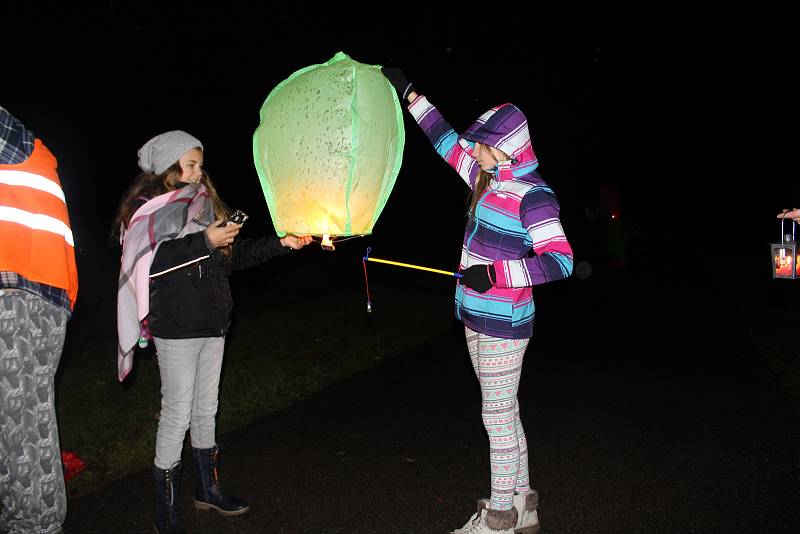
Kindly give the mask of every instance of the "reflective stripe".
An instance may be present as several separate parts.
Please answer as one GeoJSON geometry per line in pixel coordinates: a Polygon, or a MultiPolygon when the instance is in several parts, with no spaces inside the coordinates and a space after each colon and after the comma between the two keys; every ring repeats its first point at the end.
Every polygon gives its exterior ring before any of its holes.
{"type": "Polygon", "coordinates": [[[57,183],[40,175],[23,171],[7,170],[0,170],[0,184],[6,184],[10,185],[28,187],[48,193],[58,198],[65,203],[65,197],[63,191],[57,183]]]}
{"type": "Polygon", "coordinates": [[[53,233],[62,236],[69,245],[74,247],[73,235],[71,229],[62,221],[56,218],[45,215],[32,213],[11,207],[4,206],[0,206],[0,221],[6,221],[23,225],[36,230],[41,230],[53,233]]]}
{"type": "Polygon", "coordinates": [[[184,263],[164,270],[157,273],[151,274],[150,273],[149,278],[155,278],[162,275],[170,272],[184,267],[203,260],[210,257],[208,254],[204,255],[204,256],[188,261],[184,263]]]}
{"type": "Polygon", "coordinates": [[[31,281],[66,290],[70,303],[70,309],[74,307],[78,291],[78,279],[75,261],[75,245],[64,194],[57,173],[57,160],[40,139],[35,139],[33,152],[24,162],[12,165],[0,164],[0,269],[15,272],[31,281]]]}

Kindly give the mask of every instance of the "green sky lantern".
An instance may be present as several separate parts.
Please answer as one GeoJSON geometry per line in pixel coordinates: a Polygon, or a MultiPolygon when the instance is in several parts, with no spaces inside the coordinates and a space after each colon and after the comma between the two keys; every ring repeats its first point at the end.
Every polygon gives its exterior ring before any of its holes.
{"type": "Polygon", "coordinates": [[[338,236],[369,235],[390,194],[401,165],[405,138],[401,108],[396,93],[378,66],[359,63],[340,51],[328,62],[303,68],[279,84],[270,92],[260,111],[260,124],[254,135],[254,160],[275,229],[281,237],[287,233],[338,236]]]}

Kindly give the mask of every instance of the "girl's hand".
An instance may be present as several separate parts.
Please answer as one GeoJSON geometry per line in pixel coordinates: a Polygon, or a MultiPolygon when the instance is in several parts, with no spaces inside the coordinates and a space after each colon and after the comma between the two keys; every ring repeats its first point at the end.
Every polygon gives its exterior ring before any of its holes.
{"type": "Polygon", "coordinates": [[[218,219],[214,224],[210,226],[205,230],[205,234],[208,241],[214,248],[220,248],[228,246],[232,244],[242,225],[238,224],[230,223],[224,226],[224,219],[218,219]]]}
{"type": "Polygon", "coordinates": [[[282,246],[290,248],[296,250],[304,247],[312,242],[312,236],[308,235],[299,236],[293,235],[287,235],[280,239],[282,246]]]}

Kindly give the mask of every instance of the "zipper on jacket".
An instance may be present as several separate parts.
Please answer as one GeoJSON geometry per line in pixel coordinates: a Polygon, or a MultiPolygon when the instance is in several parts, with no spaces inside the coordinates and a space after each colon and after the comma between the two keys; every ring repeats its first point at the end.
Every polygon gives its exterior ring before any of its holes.
{"type": "MultiPolygon", "coordinates": [[[[474,216],[475,224],[473,230],[467,240],[466,246],[467,258],[469,254],[469,248],[472,240],[474,236],[477,231],[478,225],[478,211],[482,206],[487,197],[492,191],[497,190],[492,188],[492,182],[491,179],[483,195],[476,204],[474,212],[474,216]]],[[[469,265],[465,266],[469,268],[469,265]]]]}

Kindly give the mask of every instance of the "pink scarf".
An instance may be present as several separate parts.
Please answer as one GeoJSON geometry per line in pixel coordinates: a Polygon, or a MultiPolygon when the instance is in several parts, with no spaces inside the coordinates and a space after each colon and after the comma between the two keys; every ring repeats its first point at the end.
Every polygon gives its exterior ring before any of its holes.
{"type": "Polygon", "coordinates": [[[149,313],[149,271],[158,246],[163,242],[204,230],[215,220],[213,207],[205,186],[197,184],[189,184],[183,187],[156,197],[146,202],[133,215],[127,229],[122,233],[122,253],[117,305],[118,347],[118,381],[123,381],[132,368],[134,350],[141,331],[141,323],[149,313]]]}

